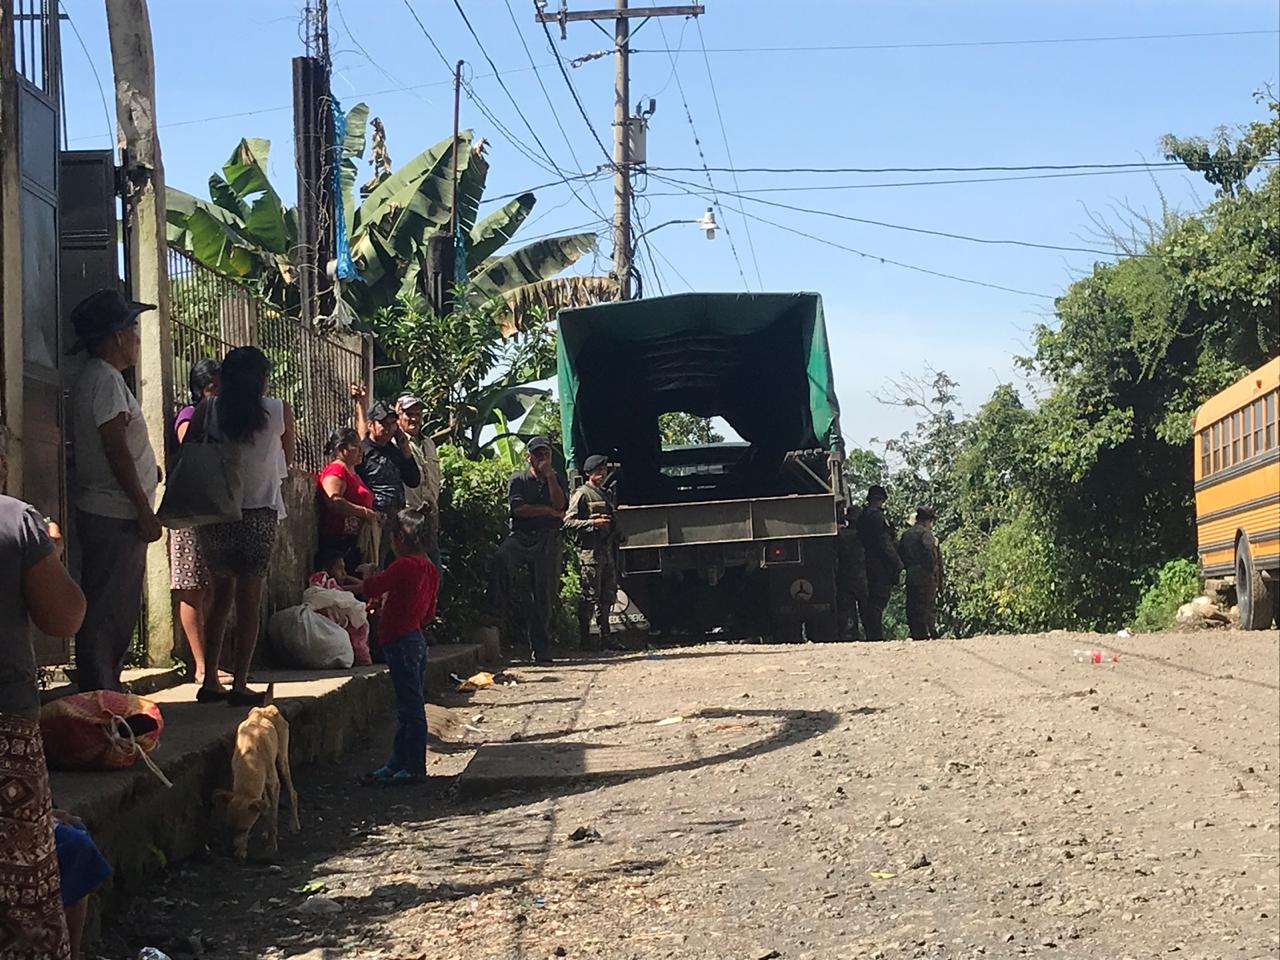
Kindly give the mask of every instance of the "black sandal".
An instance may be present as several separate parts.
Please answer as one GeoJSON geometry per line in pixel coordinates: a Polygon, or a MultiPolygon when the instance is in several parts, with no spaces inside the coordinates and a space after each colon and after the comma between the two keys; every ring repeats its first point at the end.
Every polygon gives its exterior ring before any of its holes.
{"type": "Polygon", "coordinates": [[[227,703],[231,695],[231,691],[220,688],[209,688],[202,685],[198,690],[196,697],[196,702],[200,704],[223,703],[227,703]]]}
{"type": "Polygon", "coordinates": [[[227,692],[226,701],[228,705],[236,707],[262,707],[266,702],[266,693],[250,691],[242,692],[232,690],[227,692]]]}

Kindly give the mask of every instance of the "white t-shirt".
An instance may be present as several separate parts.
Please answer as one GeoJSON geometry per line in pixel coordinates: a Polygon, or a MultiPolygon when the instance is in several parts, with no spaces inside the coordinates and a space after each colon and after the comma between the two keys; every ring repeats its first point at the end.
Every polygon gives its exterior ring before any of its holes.
{"type": "Polygon", "coordinates": [[[76,493],[75,501],[78,508],[90,514],[117,519],[136,519],[137,511],[111,471],[99,430],[101,426],[122,414],[126,415],[125,442],[141,487],[149,503],[154,505],[154,497],[158,481],[157,464],[140,406],[117,369],[102,359],[92,357],[83,365],[72,392],[72,430],[74,453],[76,493]]]}
{"type": "MultiPolygon", "coordinates": [[[[283,400],[265,397],[261,401],[268,418],[266,425],[244,441],[240,459],[240,469],[243,485],[242,509],[274,508],[279,519],[284,519],[287,515],[282,492],[282,481],[289,475],[282,440],[285,427],[283,400]]],[[[217,401],[215,397],[211,402],[209,432],[211,437],[221,437],[217,419],[217,401]]]]}

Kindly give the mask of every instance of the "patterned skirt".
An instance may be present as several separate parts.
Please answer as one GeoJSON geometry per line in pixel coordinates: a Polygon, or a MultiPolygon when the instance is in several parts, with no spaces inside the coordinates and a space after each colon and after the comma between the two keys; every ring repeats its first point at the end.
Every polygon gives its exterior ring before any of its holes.
{"type": "Polygon", "coordinates": [[[0,713],[0,958],[65,960],[70,953],[61,897],[49,784],[37,720],[0,713]]]}
{"type": "Polygon", "coordinates": [[[198,535],[195,529],[186,528],[169,530],[168,545],[172,590],[199,590],[208,588],[210,584],[209,572],[203,558],[198,535]]]}
{"type": "Polygon", "coordinates": [[[278,518],[275,508],[252,508],[243,510],[241,521],[197,527],[200,548],[211,574],[220,577],[264,577],[269,568],[277,534],[278,518]]]}

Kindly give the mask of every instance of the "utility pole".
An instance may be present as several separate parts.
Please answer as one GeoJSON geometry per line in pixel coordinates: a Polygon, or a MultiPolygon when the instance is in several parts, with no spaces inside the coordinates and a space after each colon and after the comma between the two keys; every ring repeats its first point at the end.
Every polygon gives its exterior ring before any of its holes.
{"type": "Polygon", "coordinates": [[[615,23],[614,183],[613,271],[619,286],[621,300],[631,300],[632,243],[631,228],[631,165],[629,127],[629,57],[630,25],[625,13],[628,7],[628,0],[615,0],[619,14],[615,23]]]}
{"type": "MultiPolygon", "coordinates": [[[[139,319],[141,350],[137,368],[138,396],[153,449],[164,457],[170,413],[166,399],[172,395],[173,363],[168,281],[164,177],[155,113],[155,66],[147,0],[105,0],[116,93],[118,136],[124,157],[124,177],[128,191],[125,210],[132,298],[157,305],[157,310],[143,313],[139,319]]],[[[148,546],[145,584],[147,665],[158,666],[171,656],[175,638],[167,549],[163,539],[148,546]]]]}
{"type": "Polygon", "coordinates": [[[629,116],[629,46],[632,35],[630,20],[635,17],[643,19],[637,31],[651,18],[673,16],[699,16],[705,11],[701,4],[629,8],[628,0],[615,0],[615,9],[569,12],[566,0],[561,0],[560,10],[551,14],[545,11],[545,2],[540,3],[536,18],[539,23],[559,23],[562,41],[567,38],[567,23],[574,21],[615,20],[615,62],[614,152],[613,157],[614,176],[613,275],[619,286],[621,300],[631,298],[632,253],[631,218],[632,199],[631,174],[636,162],[632,154],[632,133],[634,124],[644,121],[629,116]]]}

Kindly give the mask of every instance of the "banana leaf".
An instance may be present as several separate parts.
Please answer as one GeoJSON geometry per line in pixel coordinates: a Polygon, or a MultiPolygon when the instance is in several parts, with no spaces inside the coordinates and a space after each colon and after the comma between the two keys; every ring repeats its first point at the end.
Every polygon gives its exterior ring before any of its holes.
{"type": "MultiPolygon", "coordinates": [[[[353,236],[374,222],[382,222],[391,211],[405,208],[426,177],[436,176],[447,184],[451,183],[451,151],[454,138],[448,137],[415,157],[385,180],[356,208],[349,228],[353,236]]],[[[459,137],[459,169],[463,168],[469,155],[471,131],[463,131],[459,137]]]]}
{"type": "Polygon", "coordinates": [[[208,182],[210,196],[215,206],[223,210],[243,223],[246,219],[249,212],[248,208],[222,177],[215,173],[211,175],[208,182]]]}
{"type": "Polygon", "coordinates": [[[346,116],[346,130],[342,148],[339,174],[341,197],[346,222],[349,229],[355,212],[355,183],[358,178],[358,166],[356,161],[363,158],[366,145],[367,124],[369,109],[366,103],[358,103],[352,107],[346,116]]]}
{"type": "Polygon", "coordinates": [[[223,166],[223,173],[228,184],[236,196],[243,200],[260,193],[276,194],[267,174],[267,167],[270,149],[270,140],[257,138],[243,138],[223,166]]]}
{"type": "Polygon", "coordinates": [[[249,249],[250,243],[243,233],[232,225],[217,219],[202,207],[196,209],[187,219],[188,248],[196,259],[219,271],[240,277],[250,276],[254,271],[256,259],[249,249]]]}
{"type": "Polygon", "coordinates": [[[468,240],[467,259],[467,269],[470,273],[508,241],[534,208],[536,201],[534,194],[530,192],[521,195],[487,217],[471,229],[468,240]]]}
{"type": "Polygon", "coordinates": [[[466,162],[459,165],[459,217],[458,230],[465,236],[475,225],[478,215],[479,205],[487,182],[488,162],[482,152],[484,143],[483,138],[474,145],[467,148],[465,157],[459,157],[466,162]]]}
{"type": "Polygon", "coordinates": [[[472,285],[477,294],[485,299],[501,296],[522,286],[546,280],[558,274],[595,248],[597,240],[595,233],[582,233],[537,241],[504,256],[489,258],[472,273],[472,285]]]}

